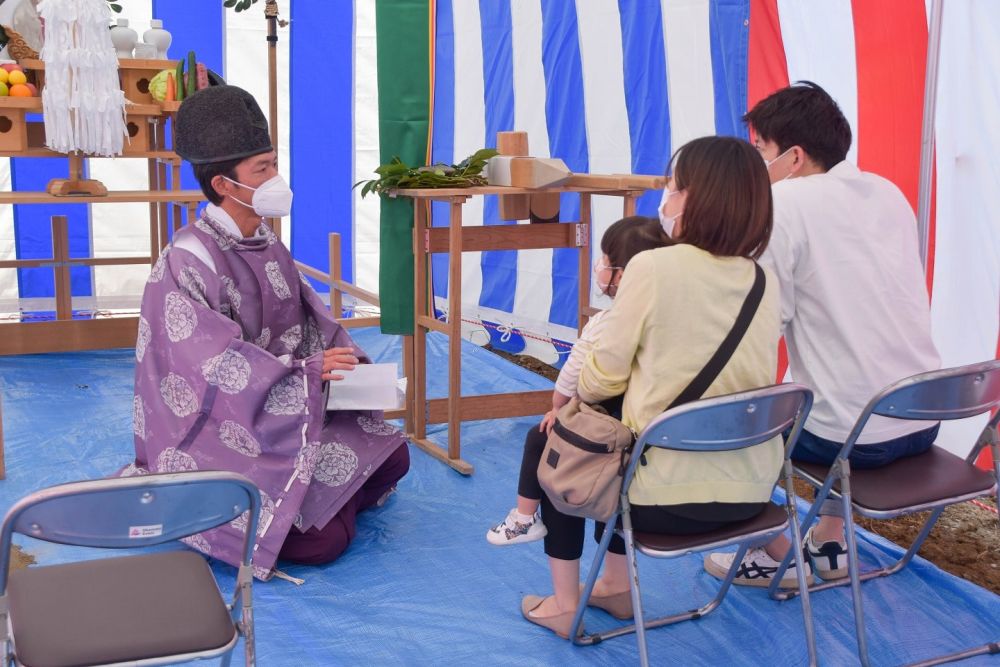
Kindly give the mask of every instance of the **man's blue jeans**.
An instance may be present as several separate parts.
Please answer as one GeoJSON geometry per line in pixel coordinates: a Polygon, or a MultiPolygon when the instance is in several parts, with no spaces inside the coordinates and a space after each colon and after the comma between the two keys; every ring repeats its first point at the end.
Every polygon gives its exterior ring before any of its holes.
{"type": "MultiPolygon", "coordinates": [[[[923,453],[929,449],[937,437],[939,425],[935,424],[933,427],[884,442],[859,445],[855,444],[848,458],[852,469],[866,469],[882,467],[898,459],[923,453]]],[[[803,429],[791,455],[792,461],[829,465],[833,463],[843,444],[824,439],[803,429]]],[[[827,498],[818,513],[822,516],[834,516],[843,518],[843,508],[840,499],[827,498]]]]}

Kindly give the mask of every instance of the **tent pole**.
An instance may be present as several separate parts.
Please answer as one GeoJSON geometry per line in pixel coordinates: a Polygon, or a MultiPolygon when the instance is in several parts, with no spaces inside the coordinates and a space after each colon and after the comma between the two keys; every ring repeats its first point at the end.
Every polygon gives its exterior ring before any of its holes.
{"type": "Polygon", "coordinates": [[[926,271],[928,261],[931,206],[934,166],[934,134],[937,93],[938,71],[940,55],[941,29],[943,14],[943,0],[932,0],[928,37],[921,142],[918,206],[918,232],[921,261],[926,271]]]}
{"type": "Polygon", "coordinates": [[[265,13],[267,25],[268,59],[269,91],[269,120],[272,144],[277,152],[278,142],[278,127],[277,66],[277,45],[278,5],[277,0],[266,0],[265,13]]]}

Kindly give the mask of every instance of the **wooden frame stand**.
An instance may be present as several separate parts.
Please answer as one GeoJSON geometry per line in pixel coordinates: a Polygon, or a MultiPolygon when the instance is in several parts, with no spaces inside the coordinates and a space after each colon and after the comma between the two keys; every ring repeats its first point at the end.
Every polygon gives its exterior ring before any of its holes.
{"type": "Polygon", "coordinates": [[[623,198],[623,216],[634,215],[637,199],[645,189],[609,189],[601,187],[567,186],[537,190],[497,186],[485,186],[462,189],[401,189],[394,194],[413,199],[415,215],[413,235],[415,302],[414,335],[404,342],[404,360],[412,356],[412,368],[407,369],[409,392],[405,414],[412,444],[466,476],[474,472],[473,465],[461,457],[460,427],[463,421],[517,417],[543,414],[551,408],[551,390],[485,395],[461,396],[462,252],[554,248],[574,248],[578,251],[579,329],[593,311],[590,307],[591,237],[591,199],[594,194],[623,198]],[[525,224],[463,227],[462,206],[473,196],[559,194],[566,192],[577,193],[580,198],[580,221],[549,224],[525,224]],[[426,342],[431,331],[448,335],[448,395],[444,398],[428,398],[426,342]],[[448,310],[445,322],[436,318],[429,283],[428,267],[430,254],[447,254],[449,259],[448,310]],[[446,202],[449,207],[449,227],[431,227],[429,223],[430,202],[446,202]],[[448,423],[448,445],[444,448],[427,438],[427,425],[448,423]]]}

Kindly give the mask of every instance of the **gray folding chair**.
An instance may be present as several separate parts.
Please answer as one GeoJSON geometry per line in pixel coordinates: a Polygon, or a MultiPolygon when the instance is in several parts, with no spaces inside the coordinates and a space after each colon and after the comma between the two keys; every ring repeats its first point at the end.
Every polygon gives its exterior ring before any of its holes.
{"type": "Polygon", "coordinates": [[[222,665],[228,665],[239,637],[244,636],[247,666],[255,664],[252,604],[252,553],[260,505],[259,491],[251,481],[236,473],[203,471],[87,481],[59,485],[30,494],[16,503],[5,516],[0,534],[0,629],[5,664],[57,667],[76,665],[160,665],[223,656],[222,665]],[[204,531],[230,521],[246,512],[248,516],[242,560],[231,604],[226,605],[206,560],[198,553],[182,550],[98,559],[8,572],[12,536],[15,532],[49,542],[89,547],[130,548],[155,545],[204,531]]]}
{"type": "MultiPolygon", "coordinates": [[[[989,421],[969,455],[964,460],[935,445],[925,453],[900,459],[884,467],[851,471],[848,456],[872,414],[904,420],[940,421],[967,418],[985,413],[1000,405],[1000,360],[918,374],[894,383],[873,397],[858,419],[832,466],[794,462],[795,473],[817,489],[815,500],[802,522],[803,527],[811,525],[824,501],[830,496],[841,499],[844,510],[848,558],[848,576],[813,585],[809,590],[816,591],[851,584],[859,655],[862,665],[869,665],[860,585],[862,581],[889,575],[902,570],[918,551],[940,515],[947,506],[996,493],[1000,464],[997,429],[1000,412],[989,421]],[[875,519],[886,519],[921,511],[932,510],[917,537],[900,559],[892,566],[861,572],[858,560],[852,509],[860,515],[875,519]],[[993,457],[994,471],[985,471],[974,466],[980,451],[988,444],[993,457]]],[[[920,662],[923,667],[998,651],[997,643],[990,644],[920,662]]],[[[776,599],[786,599],[797,594],[794,590],[781,591],[772,583],[769,593],[776,599]]],[[[790,562],[787,557],[774,577],[777,582],[790,562]]]]}
{"type": "MultiPolygon", "coordinates": [[[[812,392],[802,385],[785,384],[691,402],[667,411],[652,421],[638,437],[624,475],[619,510],[608,522],[583,589],[570,634],[575,644],[596,644],[606,639],[636,632],[642,667],[649,664],[645,630],[705,616],[721,605],[748,548],[768,542],[789,527],[789,513],[795,513],[791,465],[789,456],[812,404],[812,392]],[[756,517],[709,532],[693,535],[671,535],[636,532],[632,529],[628,491],[644,449],[650,447],[693,452],[714,452],[736,450],[766,443],[789,429],[781,478],[786,481],[786,508],[771,503],[756,517]],[[698,609],[646,621],[640,591],[636,557],[637,551],[654,558],[667,559],[733,546],[738,545],[735,559],[715,598],[698,609]],[[583,616],[613,533],[621,534],[625,542],[635,623],[602,633],[582,635],[583,616]],[[611,530],[620,517],[622,527],[611,530]]],[[[810,665],[816,663],[813,629],[805,576],[801,565],[797,570],[798,587],[802,594],[803,612],[810,665]]],[[[795,543],[801,543],[797,522],[792,524],[795,543]]],[[[802,550],[792,549],[799,560],[802,550]]]]}

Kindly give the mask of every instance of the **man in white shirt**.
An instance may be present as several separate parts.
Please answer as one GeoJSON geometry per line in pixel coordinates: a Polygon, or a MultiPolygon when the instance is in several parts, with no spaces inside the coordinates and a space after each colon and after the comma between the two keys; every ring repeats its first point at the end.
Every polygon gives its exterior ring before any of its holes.
{"type": "MultiPolygon", "coordinates": [[[[834,100],[822,88],[810,82],[799,82],[760,101],[744,118],[769,169],[774,201],[774,228],[762,263],[771,266],[781,285],[781,311],[792,379],[813,389],[816,398],[792,459],[830,465],[867,402],[882,388],[904,377],[940,368],[940,359],[931,338],[929,304],[918,248],[915,214],[900,190],[891,181],[861,170],[845,160],[852,139],[850,126],[834,100]]],[[[873,468],[925,451],[934,443],[938,425],[873,417],[848,458],[853,468],[873,468]]],[[[806,533],[805,546],[816,572],[825,579],[847,576],[841,501],[827,500],[820,511],[820,522],[806,533]]],[[[734,583],[767,586],[790,545],[785,536],[747,554],[734,583]]],[[[734,556],[715,553],[706,559],[706,570],[723,577],[734,556]]],[[[782,577],[782,585],[795,586],[794,567],[782,577]]]]}

